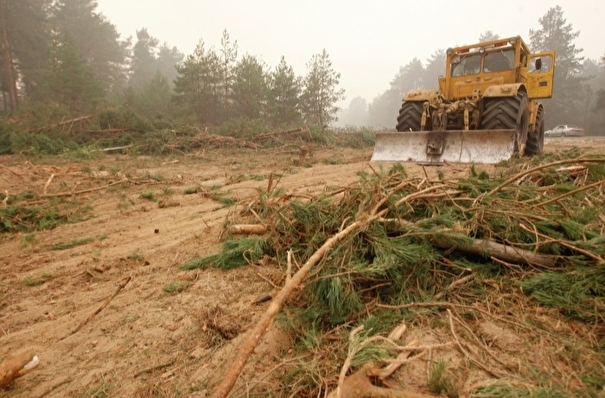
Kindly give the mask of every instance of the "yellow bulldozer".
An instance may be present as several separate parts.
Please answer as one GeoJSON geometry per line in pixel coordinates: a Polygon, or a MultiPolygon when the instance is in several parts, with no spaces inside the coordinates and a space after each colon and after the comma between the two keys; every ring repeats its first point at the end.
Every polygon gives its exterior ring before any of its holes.
{"type": "Polygon", "coordinates": [[[556,54],[552,51],[533,54],[519,36],[448,49],[446,53],[446,67],[445,76],[439,76],[439,90],[417,89],[406,92],[397,120],[397,132],[377,133],[372,161],[411,161],[425,163],[455,162],[466,163],[497,163],[515,156],[542,154],[543,149],[545,114],[542,104],[537,99],[551,98],[553,91],[553,80],[556,54]]]}

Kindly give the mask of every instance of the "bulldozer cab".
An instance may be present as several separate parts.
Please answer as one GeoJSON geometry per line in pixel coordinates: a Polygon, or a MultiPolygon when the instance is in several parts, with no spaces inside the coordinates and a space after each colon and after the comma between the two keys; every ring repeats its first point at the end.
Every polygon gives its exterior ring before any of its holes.
{"type": "Polygon", "coordinates": [[[520,38],[514,38],[506,39],[455,48],[451,48],[447,50],[446,76],[440,80],[440,90],[446,99],[451,100],[473,97],[480,93],[484,93],[490,86],[514,83],[518,81],[518,67],[527,61],[528,48],[520,38]]]}

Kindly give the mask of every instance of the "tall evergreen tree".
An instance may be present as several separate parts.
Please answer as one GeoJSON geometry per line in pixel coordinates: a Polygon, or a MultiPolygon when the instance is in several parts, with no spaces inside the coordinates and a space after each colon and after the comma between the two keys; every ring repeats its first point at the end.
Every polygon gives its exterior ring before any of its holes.
{"type": "Polygon", "coordinates": [[[187,56],[184,62],[176,67],[178,75],[175,81],[175,100],[182,110],[183,116],[195,118],[200,123],[214,125],[221,124],[224,120],[222,111],[222,77],[221,60],[213,50],[206,50],[204,43],[201,39],[192,54],[187,56]]]}
{"type": "Polygon", "coordinates": [[[446,55],[445,50],[441,49],[434,52],[431,56],[426,62],[426,66],[424,68],[424,75],[422,80],[424,88],[431,89],[429,88],[437,89],[439,76],[444,76],[446,67],[446,55]]]}
{"type": "Polygon", "coordinates": [[[436,83],[428,82],[425,83],[425,70],[419,58],[415,58],[400,69],[398,73],[390,83],[390,88],[382,94],[373,100],[369,107],[369,124],[375,127],[390,128],[395,126],[399,109],[401,106],[403,94],[412,89],[431,87],[436,88],[436,83]]]}
{"type": "Polygon", "coordinates": [[[593,127],[595,135],[605,135],[605,54],[599,60],[598,64],[599,68],[594,80],[595,80],[595,98],[593,112],[595,121],[593,127]]]}
{"type": "Polygon", "coordinates": [[[493,41],[499,39],[499,35],[495,33],[490,30],[488,30],[484,32],[479,36],[479,42],[484,42],[493,41]]]}
{"type": "Polygon", "coordinates": [[[341,115],[339,122],[341,126],[368,126],[368,106],[367,101],[363,98],[358,96],[352,99],[349,104],[348,108],[344,109],[341,115]]]}
{"type": "Polygon", "coordinates": [[[71,114],[76,115],[93,110],[95,106],[102,100],[104,93],[89,64],[83,57],[73,44],[70,37],[63,37],[55,42],[51,50],[51,57],[50,66],[47,76],[46,97],[67,108],[71,114]]]}
{"type": "Polygon", "coordinates": [[[3,94],[4,108],[10,111],[17,110],[20,96],[24,98],[35,94],[37,89],[41,87],[48,59],[48,48],[51,37],[51,32],[47,16],[47,10],[51,0],[0,0],[0,90],[3,94]]]}
{"type": "Polygon", "coordinates": [[[301,83],[300,78],[296,76],[292,67],[287,64],[285,59],[282,55],[280,62],[276,68],[271,72],[270,77],[268,103],[268,116],[274,126],[281,127],[291,127],[301,122],[301,117],[299,101],[301,93],[301,83]]]}
{"type": "Polygon", "coordinates": [[[235,115],[255,119],[262,117],[266,114],[268,86],[267,81],[267,75],[264,64],[255,57],[246,54],[238,63],[234,70],[235,74],[235,79],[232,88],[235,115]]]}
{"type": "Polygon", "coordinates": [[[174,85],[174,81],[178,75],[177,73],[176,66],[182,62],[184,58],[184,54],[179,51],[177,47],[170,47],[166,42],[160,46],[157,57],[157,66],[158,70],[161,74],[167,78],[167,82],[172,89],[174,85]]]}
{"type": "Polygon", "coordinates": [[[170,118],[173,114],[173,107],[172,98],[173,92],[167,78],[159,71],[157,71],[153,78],[143,87],[138,92],[138,98],[136,102],[136,108],[139,114],[152,118],[170,118]]]}
{"type": "Polygon", "coordinates": [[[583,50],[576,47],[573,41],[580,36],[580,31],[574,31],[572,25],[567,23],[561,6],[556,6],[549,9],[545,15],[538,20],[542,28],[530,31],[531,50],[535,52],[544,51],[556,51],[556,65],[554,79],[554,90],[553,99],[544,101],[548,125],[563,124],[581,124],[580,111],[583,106],[585,90],[582,83],[586,80],[579,76],[583,59],[580,55],[583,50]]]}
{"type": "Polygon", "coordinates": [[[235,79],[235,68],[237,64],[238,46],[237,41],[232,42],[226,29],[224,29],[222,33],[220,53],[222,85],[222,91],[221,100],[223,107],[222,119],[227,119],[231,116],[230,114],[232,95],[232,90],[235,79]]]}
{"type": "Polygon", "coordinates": [[[136,31],[137,41],[133,48],[132,54],[131,73],[129,81],[129,85],[136,89],[140,89],[149,83],[154,77],[158,68],[156,55],[159,42],[156,38],[152,37],[148,32],[146,28],[136,31]]]}
{"type": "Polygon", "coordinates": [[[325,49],[319,54],[313,55],[311,59],[307,64],[308,72],[304,80],[304,87],[301,100],[303,115],[308,123],[315,126],[319,126],[322,130],[336,120],[336,115],[339,109],[336,105],[338,101],[344,99],[344,89],[338,88],[340,80],[340,74],[334,71],[327,52],[325,49]]]}
{"type": "Polygon", "coordinates": [[[123,88],[126,82],[126,57],[128,43],[120,40],[120,36],[113,25],[101,14],[96,12],[97,2],[93,0],[55,0],[54,18],[53,22],[61,37],[72,37],[74,48],[78,50],[84,59],[92,69],[95,77],[105,91],[110,91],[123,88]]]}

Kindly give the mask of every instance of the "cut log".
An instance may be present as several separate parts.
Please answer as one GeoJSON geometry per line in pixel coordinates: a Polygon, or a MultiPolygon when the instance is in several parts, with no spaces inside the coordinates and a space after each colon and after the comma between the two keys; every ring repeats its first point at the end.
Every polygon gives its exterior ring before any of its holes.
{"type": "Polygon", "coordinates": [[[30,352],[27,352],[22,354],[12,357],[0,363],[0,387],[5,387],[11,384],[16,379],[22,376],[36,367],[39,363],[39,357],[30,352]]]}
{"type": "Polygon", "coordinates": [[[239,224],[235,225],[232,225],[227,228],[227,232],[234,235],[260,235],[264,234],[267,230],[267,226],[260,224],[239,224]]]}

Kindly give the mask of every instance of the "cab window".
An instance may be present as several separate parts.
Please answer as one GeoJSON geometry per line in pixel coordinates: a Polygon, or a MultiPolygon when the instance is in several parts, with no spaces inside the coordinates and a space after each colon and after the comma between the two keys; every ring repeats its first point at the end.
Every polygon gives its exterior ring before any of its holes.
{"type": "Polygon", "coordinates": [[[474,74],[478,74],[480,70],[481,60],[480,54],[472,54],[474,55],[459,56],[455,57],[452,61],[451,70],[451,75],[454,77],[470,75],[474,74]]]}
{"type": "Polygon", "coordinates": [[[497,72],[502,71],[509,70],[513,69],[514,65],[514,49],[499,51],[487,53],[484,60],[484,72],[497,72]]]}
{"type": "Polygon", "coordinates": [[[545,73],[550,71],[552,67],[552,58],[549,56],[544,56],[540,57],[536,57],[531,60],[530,67],[530,73],[545,73]]]}

